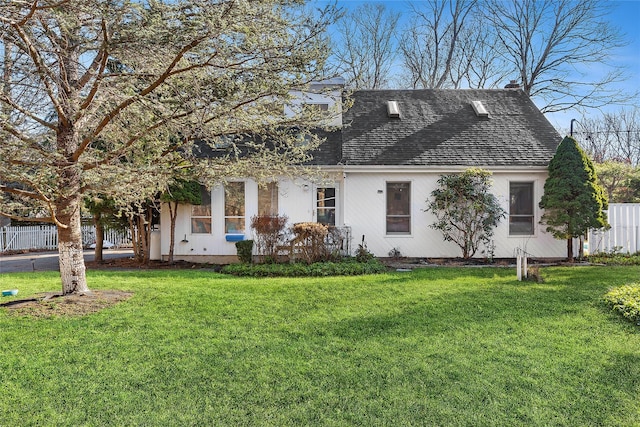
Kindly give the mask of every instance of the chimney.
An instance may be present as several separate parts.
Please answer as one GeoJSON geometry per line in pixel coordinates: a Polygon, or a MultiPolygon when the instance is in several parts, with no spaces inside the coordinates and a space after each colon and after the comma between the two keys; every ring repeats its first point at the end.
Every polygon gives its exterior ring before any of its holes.
{"type": "Polygon", "coordinates": [[[518,89],[520,88],[520,84],[515,80],[510,80],[509,85],[508,83],[505,87],[505,89],[518,89]]]}

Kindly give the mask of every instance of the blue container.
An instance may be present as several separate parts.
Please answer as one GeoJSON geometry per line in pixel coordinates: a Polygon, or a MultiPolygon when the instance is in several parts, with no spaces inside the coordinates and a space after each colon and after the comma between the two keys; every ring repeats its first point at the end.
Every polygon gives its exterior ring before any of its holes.
{"type": "Polygon", "coordinates": [[[244,234],[226,234],[225,239],[229,242],[234,242],[243,241],[245,238],[244,234]]]}
{"type": "Polygon", "coordinates": [[[3,290],[2,292],[2,296],[14,296],[18,294],[18,289],[12,289],[10,290],[3,290]]]}

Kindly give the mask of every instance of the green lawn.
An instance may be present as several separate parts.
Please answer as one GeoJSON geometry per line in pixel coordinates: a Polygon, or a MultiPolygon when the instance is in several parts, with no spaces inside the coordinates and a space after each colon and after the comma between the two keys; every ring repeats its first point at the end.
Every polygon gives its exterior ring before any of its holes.
{"type": "MultiPolygon", "coordinates": [[[[640,281],[640,267],[630,267],[584,267],[543,269],[544,283],[516,282],[514,270],[491,268],[435,268],[373,276],[314,278],[245,279],[201,271],[89,271],[89,285],[96,289],[134,290],[134,298],[97,314],[81,318],[33,319],[0,313],[0,426],[52,425],[247,426],[640,426],[640,328],[607,309],[600,300],[610,287],[640,281]]],[[[0,289],[19,288],[21,296],[59,288],[57,273],[0,275],[0,289]]]]}

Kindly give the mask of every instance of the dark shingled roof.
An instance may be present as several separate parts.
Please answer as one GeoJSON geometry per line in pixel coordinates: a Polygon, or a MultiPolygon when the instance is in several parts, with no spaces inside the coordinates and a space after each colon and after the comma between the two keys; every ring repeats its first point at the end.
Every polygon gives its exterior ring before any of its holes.
{"type": "MultiPolygon", "coordinates": [[[[232,158],[235,154],[235,150],[239,150],[241,157],[255,153],[255,149],[251,144],[256,143],[261,144],[270,149],[274,149],[274,142],[267,137],[260,135],[241,135],[243,136],[229,137],[234,139],[234,146],[221,144],[220,146],[215,147],[203,140],[194,141],[193,154],[195,157],[208,158],[222,158],[230,155],[232,158]]],[[[311,152],[313,158],[305,164],[309,165],[338,165],[342,156],[341,148],[342,142],[341,130],[328,131],[320,129],[313,131],[313,132],[319,137],[324,140],[316,149],[311,152]]]]}
{"type": "Polygon", "coordinates": [[[340,130],[326,131],[319,130],[314,133],[325,140],[311,153],[313,157],[307,164],[310,165],[337,165],[341,161],[342,155],[342,134],[340,130]]]}
{"type": "MultiPolygon", "coordinates": [[[[357,91],[352,94],[353,106],[343,114],[342,149],[342,163],[350,165],[432,165],[455,166],[547,166],[562,138],[555,129],[523,91],[510,89],[500,90],[428,90],[367,90],[357,91]],[[489,118],[477,117],[471,105],[471,101],[481,101],[489,114],[489,118]],[[389,118],[387,114],[387,101],[397,101],[401,118],[389,118]]],[[[335,148],[335,141],[324,149],[332,152],[335,148]]],[[[332,164],[321,162],[317,159],[314,164],[332,164]]]]}

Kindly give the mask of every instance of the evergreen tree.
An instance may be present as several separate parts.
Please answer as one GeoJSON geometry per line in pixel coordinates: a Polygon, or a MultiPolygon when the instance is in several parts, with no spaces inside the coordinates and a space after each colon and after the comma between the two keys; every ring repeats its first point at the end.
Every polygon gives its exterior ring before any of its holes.
{"type": "Polygon", "coordinates": [[[572,137],[567,136],[562,141],[549,165],[549,175],[545,183],[543,197],[538,205],[545,210],[540,222],[547,225],[546,231],[551,232],[557,239],[567,239],[567,256],[569,260],[573,261],[573,238],[577,238],[585,234],[590,228],[603,228],[608,226],[605,210],[609,207],[604,189],[600,185],[592,162],[572,137]]]}

